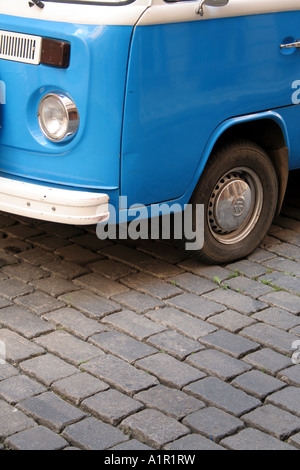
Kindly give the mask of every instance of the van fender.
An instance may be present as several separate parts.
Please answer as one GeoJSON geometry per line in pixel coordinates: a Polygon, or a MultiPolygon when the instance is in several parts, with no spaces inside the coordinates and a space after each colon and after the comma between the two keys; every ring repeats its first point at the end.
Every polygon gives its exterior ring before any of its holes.
{"type": "Polygon", "coordinates": [[[265,111],[267,112],[258,113],[231,118],[221,123],[214,131],[211,135],[205,147],[198,167],[190,187],[191,196],[195,189],[203,171],[215,147],[220,141],[227,131],[231,130],[236,126],[262,120],[270,120],[276,123],[281,133],[280,144],[273,146],[266,142],[265,143],[264,148],[269,155],[274,165],[278,178],[279,188],[277,214],[280,212],[286,191],[289,171],[289,161],[290,147],[287,129],[285,122],[281,115],[275,111],[265,111]]]}

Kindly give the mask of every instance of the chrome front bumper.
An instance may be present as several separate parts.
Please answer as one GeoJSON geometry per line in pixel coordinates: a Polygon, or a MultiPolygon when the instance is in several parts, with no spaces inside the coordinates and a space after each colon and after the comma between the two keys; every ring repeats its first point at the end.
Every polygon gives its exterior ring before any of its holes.
{"type": "Polygon", "coordinates": [[[108,207],[109,199],[108,194],[54,188],[52,187],[29,183],[0,177],[0,210],[11,213],[28,217],[49,221],[68,224],[83,225],[89,225],[107,221],[109,217],[108,207]]]}

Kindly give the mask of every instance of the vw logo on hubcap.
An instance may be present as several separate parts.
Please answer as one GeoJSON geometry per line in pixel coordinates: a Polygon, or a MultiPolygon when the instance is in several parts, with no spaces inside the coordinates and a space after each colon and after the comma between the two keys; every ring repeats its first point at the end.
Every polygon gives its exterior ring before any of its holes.
{"type": "Polygon", "coordinates": [[[244,197],[236,197],[233,201],[232,205],[233,207],[233,212],[234,216],[238,217],[242,215],[244,213],[245,207],[245,201],[244,197]]]}

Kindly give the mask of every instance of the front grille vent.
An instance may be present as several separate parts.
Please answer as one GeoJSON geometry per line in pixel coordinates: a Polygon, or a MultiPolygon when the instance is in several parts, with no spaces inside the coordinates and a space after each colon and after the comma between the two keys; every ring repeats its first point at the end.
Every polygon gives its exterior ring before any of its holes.
{"type": "Polygon", "coordinates": [[[29,35],[10,32],[0,30],[0,59],[4,59],[13,61],[38,65],[40,62],[42,38],[38,36],[29,35]]]}

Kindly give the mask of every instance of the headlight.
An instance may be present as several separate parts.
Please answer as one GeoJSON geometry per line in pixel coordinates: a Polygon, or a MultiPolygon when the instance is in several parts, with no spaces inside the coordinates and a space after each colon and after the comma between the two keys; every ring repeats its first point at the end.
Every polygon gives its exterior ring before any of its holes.
{"type": "Polygon", "coordinates": [[[66,140],[76,133],[79,125],[79,114],[75,103],[65,95],[57,93],[49,93],[42,98],[39,104],[38,111],[38,118],[40,127],[45,136],[50,140],[54,142],[60,142],[66,140]]]}

